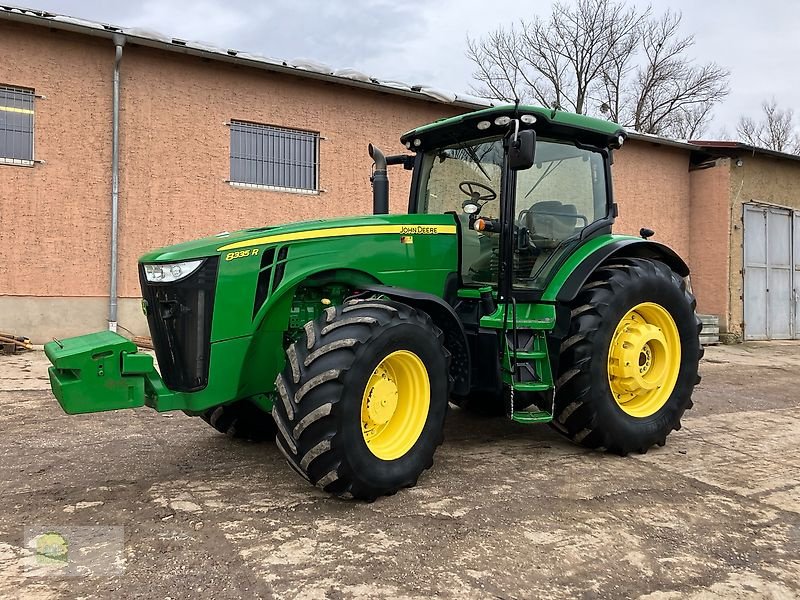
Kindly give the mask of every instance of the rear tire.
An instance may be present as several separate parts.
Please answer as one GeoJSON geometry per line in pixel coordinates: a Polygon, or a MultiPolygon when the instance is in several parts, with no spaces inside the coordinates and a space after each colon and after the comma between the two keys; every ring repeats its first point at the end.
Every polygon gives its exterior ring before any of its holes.
{"type": "MultiPolygon", "coordinates": [[[[569,332],[562,342],[556,390],[553,426],[571,440],[589,448],[603,448],[623,456],[633,451],[644,453],[655,444],[664,445],[670,431],[680,429],[681,416],[692,406],[691,396],[695,385],[699,383],[698,366],[703,350],[699,342],[700,322],[695,313],[696,300],[687,289],[685,281],[662,262],[632,258],[616,260],[614,264],[600,267],[585,284],[571,306],[571,322],[569,332]],[[679,343],[679,362],[675,347],[665,344],[664,363],[677,377],[665,375],[664,383],[653,390],[653,396],[646,396],[650,391],[639,391],[640,396],[630,395],[635,404],[629,404],[608,357],[616,357],[619,331],[623,331],[633,308],[655,306],[671,317],[679,343]],[[668,384],[675,384],[670,394],[668,384]]],[[[651,352],[649,346],[641,357],[633,369],[649,373],[651,352]]],[[[629,347],[639,353],[633,342],[629,347]]],[[[671,327],[667,318],[665,331],[671,327]]]]}
{"type": "Polygon", "coordinates": [[[197,415],[204,421],[219,432],[234,438],[260,442],[274,437],[276,429],[270,413],[264,411],[254,404],[247,400],[241,400],[233,403],[213,407],[197,415]]]}
{"type": "Polygon", "coordinates": [[[275,381],[278,397],[272,410],[277,427],[276,443],[292,468],[311,483],[340,497],[372,500],[415,485],[421,473],[432,466],[435,450],[441,444],[450,388],[449,365],[450,355],[443,345],[443,335],[427,314],[401,303],[389,300],[361,299],[326,309],[320,318],[305,325],[305,334],[287,349],[287,365],[275,381]],[[397,355],[408,357],[420,370],[403,372],[402,364],[389,380],[397,383],[396,408],[385,414],[382,435],[399,422],[398,444],[392,450],[380,450],[374,437],[367,441],[372,426],[364,417],[368,399],[378,387],[373,387],[376,374],[397,355]],[[404,412],[404,406],[415,406],[418,399],[428,412],[404,412]],[[405,423],[417,423],[418,431],[405,436],[405,423]],[[394,416],[408,413],[409,418],[393,421],[394,416]],[[412,390],[428,389],[429,393],[405,393],[412,390]],[[427,387],[417,387],[421,380],[427,387]]]}

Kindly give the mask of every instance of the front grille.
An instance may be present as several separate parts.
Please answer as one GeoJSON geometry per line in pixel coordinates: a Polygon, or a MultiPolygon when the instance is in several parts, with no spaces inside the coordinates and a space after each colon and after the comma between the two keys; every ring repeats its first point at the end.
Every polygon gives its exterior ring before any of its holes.
{"type": "Polygon", "coordinates": [[[190,276],[177,282],[163,283],[147,282],[143,265],[139,265],[141,289],[147,308],[147,319],[162,378],[168,388],[175,391],[190,392],[205,388],[208,381],[211,327],[219,257],[206,258],[200,267],[190,276]]]}

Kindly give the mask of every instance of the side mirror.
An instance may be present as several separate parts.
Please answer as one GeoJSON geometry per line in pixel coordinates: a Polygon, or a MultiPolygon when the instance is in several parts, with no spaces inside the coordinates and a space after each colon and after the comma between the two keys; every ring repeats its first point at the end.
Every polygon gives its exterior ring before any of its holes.
{"type": "Polygon", "coordinates": [[[518,132],[516,141],[512,140],[509,146],[508,160],[510,169],[514,171],[524,170],[529,168],[534,164],[536,137],[535,131],[529,129],[518,132]]]}

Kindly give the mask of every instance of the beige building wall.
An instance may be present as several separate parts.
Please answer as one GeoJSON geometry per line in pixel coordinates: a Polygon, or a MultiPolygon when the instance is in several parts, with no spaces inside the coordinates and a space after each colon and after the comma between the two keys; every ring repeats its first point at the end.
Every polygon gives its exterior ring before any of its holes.
{"type": "MultiPolygon", "coordinates": [[[[141,335],[147,330],[140,310],[137,259],[146,250],[223,231],[291,221],[371,212],[369,141],[375,143],[388,154],[404,152],[398,136],[409,128],[463,111],[455,107],[205,60],[128,44],[121,62],[121,115],[119,264],[120,326],[141,335]],[[320,194],[312,195],[237,188],[229,183],[229,120],[242,120],[319,132],[322,137],[320,152],[320,194]]],[[[0,84],[31,88],[47,98],[35,100],[35,158],[41,162],[32,167],[0,165],[0,330],[24,334],[38,342],[104,328],[109,285],[112,82],[114,48],[110,41],[0,20],[0,84]]],[[[410,173],[396,166],[391,171],[391,211],[406,211],[410,173]]]]}
{"type": "Polygon", "coordinates": [[[749,202],[758,202],[778,205],[800,210],[800,162],[792,160],[762,155],[752,155],[748,154],[739,156],[742,166],[737,166],[735,158],[729,161],[730,175],[729,195],[732,227],[730,241],[730,294],[729,331],[738,335],[742,334],[744,317],[742,296],[743,292],[743,204],[749,202]]]}
{"type": "MultiPolygon", "coordinates": [[[[0,165],[0,295],[33,296],[100,296],[108,293],[108,225],[110,217],[111,117],[110,85],[113,48],[92,39],[55,31],[49,32],[0,20],[0,84],[31,88],[47,98],[35,100],[35,158],[45,162],[31,167],[0,165]]],[[[0,323],[11,316],[4,312],[0,323]]]]}

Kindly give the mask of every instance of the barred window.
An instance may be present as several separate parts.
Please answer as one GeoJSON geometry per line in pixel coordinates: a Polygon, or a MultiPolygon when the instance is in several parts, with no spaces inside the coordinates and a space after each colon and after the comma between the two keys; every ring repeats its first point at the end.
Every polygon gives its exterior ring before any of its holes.
{"type": "Polygon", "coordinates": [[[230,127],[231,134],[230,151],[230,182],[234,184],[261,186],[270,189],[287,189],[295,191],[314,192],[318,191],[319,147],[320,135],[317,133],[232,120],[230,127]]]}
{"type": "Polygon", "coordinates": [[[34,116],[34,90],[0,85],[0,163],[28,165],[33,164],[33,146],[34,138],[33,134],[34,116]]]}

